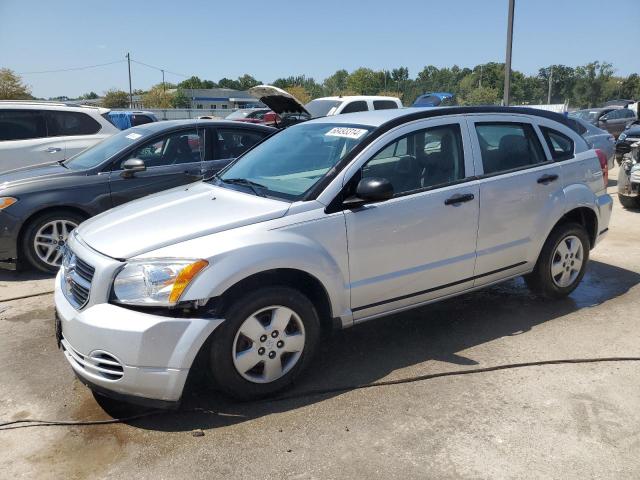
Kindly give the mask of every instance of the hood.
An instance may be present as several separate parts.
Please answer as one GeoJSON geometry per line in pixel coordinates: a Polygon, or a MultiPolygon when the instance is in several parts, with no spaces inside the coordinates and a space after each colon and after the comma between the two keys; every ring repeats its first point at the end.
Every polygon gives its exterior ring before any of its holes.
{"type": "Polygon", "coordinates": [[[268,85],[260,85],[250,88],[248,91],[250,95],[258,99],[272,110],[278,115],[289,114],[305,114],[311,116],[309,112],[305,108],[296,98],[284,90],[279,88],[268,85]]]}
{"type": "Polygon", "coordinates": [[[52,162],[29,166],[5,172],[0,175],[0,189],[9,186],[21,185],[26,183],[46,181],[55,177],[65,176],[71,173],[77,173],[63,166],[57,162],[52,162]]]}
{"type": "Polygon", "coordinates": [[[110,210],[88,220],[80,225],[77,230],[79,237],[93,249],[112,258],[125,259],[163,247],[195,238],[255,223],[261,222],[281,217],[288,211],[289,203],[260,197],[229,189],[217,187],[205,182],[198,182],[190,185],[176,188],[140,199],[110,210]]]}

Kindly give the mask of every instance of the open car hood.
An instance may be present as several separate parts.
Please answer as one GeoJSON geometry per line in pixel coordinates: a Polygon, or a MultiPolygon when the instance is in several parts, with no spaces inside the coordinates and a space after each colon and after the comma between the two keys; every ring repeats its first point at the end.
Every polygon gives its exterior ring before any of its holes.
{"type": "Polygon", "coordinates": [[[270,85],[258,85],[247,90],[251,96],[258,99],[273,111],[280,116],[288,114],[305,114],[311,116],[305,108],[295,97],[284,90],[270,85]]]}

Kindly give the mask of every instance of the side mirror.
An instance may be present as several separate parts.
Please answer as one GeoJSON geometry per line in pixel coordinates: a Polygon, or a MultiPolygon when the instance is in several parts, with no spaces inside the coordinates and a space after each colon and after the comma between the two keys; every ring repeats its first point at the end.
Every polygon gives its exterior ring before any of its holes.
{"type": "Polygon", "coordinates": [[[146,170],[145,164],[143,160],[135,158],[132,158],[125,161],[122,165],[123,170],[121,174],[122,178],[130,178],[134,176],[136,172],[141,172],[146,170]]]}
{"type": "Polygon", "coordinates": [[[602,116],[599,120],[600,123],[607,123],[607,118],[603,117],[602,116]]]}
{"type": "Polygon", "coordinates": [[[394,194],[394,190],[390,181],[384,178],[374,177],[366,178],[360,180],[356,188],[356,192],[354,196],[347,199],[343,202],[346,207],[358,207],[368,203],[372,203],[384,201],[391,199],[394,194]]]}

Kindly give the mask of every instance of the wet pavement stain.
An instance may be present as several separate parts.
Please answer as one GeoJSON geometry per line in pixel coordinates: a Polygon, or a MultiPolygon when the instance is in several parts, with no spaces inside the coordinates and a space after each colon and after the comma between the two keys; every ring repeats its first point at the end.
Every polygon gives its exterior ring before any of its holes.
{"type": "Polygon", "coordinates": [[[0,320],[12,322],[19,322],[28,323],[34,320],[51,319],[53,314],[51,307],[43,309],[35,310],[25,312],[17,315],[11,316],[11,311],[10,309],[0,312],[0,320]]]}

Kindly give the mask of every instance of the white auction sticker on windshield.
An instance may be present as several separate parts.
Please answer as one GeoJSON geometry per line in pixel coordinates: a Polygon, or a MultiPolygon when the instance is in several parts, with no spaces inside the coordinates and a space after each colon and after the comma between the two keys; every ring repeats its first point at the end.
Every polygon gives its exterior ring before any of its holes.
{"type": "Polygon", "coordinates": [[[141,137],[142,135],[138,133],[130,133],[125,137],[134,140],[135,140],[141,137]]]}
{"type": "Polygon", "coordinates": [[[367,130],[358,128],[346,127],[334,127],[325,134],[325,136],[331,136],[349,138],[353,139],[357,139],[361,137],[368,132],[367,130]]]}

